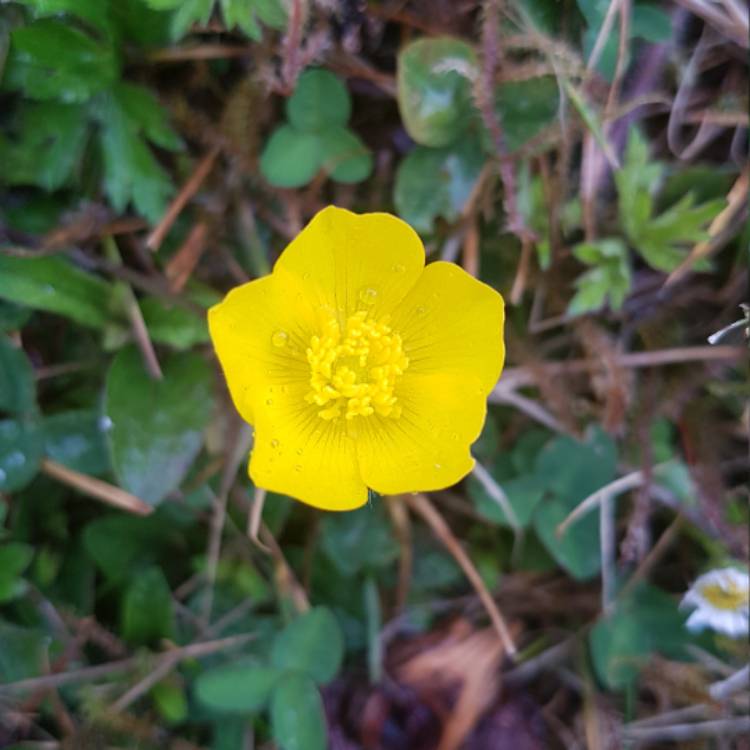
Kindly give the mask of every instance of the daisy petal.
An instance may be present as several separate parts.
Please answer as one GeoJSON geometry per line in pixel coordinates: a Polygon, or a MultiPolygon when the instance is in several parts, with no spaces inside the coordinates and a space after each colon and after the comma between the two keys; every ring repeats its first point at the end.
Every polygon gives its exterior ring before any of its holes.
{"type": "Polygon", "coordinates": [[[289,495],[317,508],[339,511],[354,509],[364,504],[368,497],[367,488],[360,476],[354,442],[347,434],[346,425],[339,421],[325,421],[318,416],[319,407],[312,407],[305,402],[307,386],[289,385],[282,391],[278,387],[266,391],[266,397],[256,408],[256,441],[252,451],[249,472],[255,484],[269,490],[289,495]]]}
{"type": "Polygon", "coordinates": [[[274,275],[284,278],[291,276],[303,281],[306,300],[311,310],[316,312],[322,307],[344,318],[360,310],[366,310],[376,318],[390,312],[416,282],[423,269],[425,255],[421,240],[411,227],[400,219],[384,213],[355,214],[343,209],[331,206],[320,211],[284,251],[274,267],[274,275]]]}
{"type": "Polygon", "coordinates": [[[382,494],[442,489],[456,483],[470,472],[474,465],[469,446],[479,436],[485,417],[485,392],[477,378],[447,374],[415,375],[407,373],[397,387],[398,399],[404,411],[397,419],[372,416],[360,422],[357,438],[359,464],[365,483],[382,494]]]}
{"type": "Polygon", "coordinates": [[[445,373],[470,376],[478,379],[485,396],[489,393],[498,380],[504,360],[503,326],[504,310],[502,297],[492,288],[476,280],[456,265],[444,262],[435,262],[427,266],[416,285],[392,314],[392,328],[403,337],[404,350],[409,359],[409,373],[445,373]]]}

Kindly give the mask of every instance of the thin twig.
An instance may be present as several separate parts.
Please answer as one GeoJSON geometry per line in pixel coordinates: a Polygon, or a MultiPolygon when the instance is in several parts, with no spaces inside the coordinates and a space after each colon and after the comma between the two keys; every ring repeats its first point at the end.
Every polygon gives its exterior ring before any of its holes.
{"type": "Polygon", "coordinates": [[[712,737],[742,735],[750,731],[750,717],[737,717],[696,723],[676,724],[670,726],[650,727],[623,727],[624,737],[631,741],[640,742],[680,742],[712,737]]]}
{"type": "Polygon", "coordinates": [[[152,507],[136,496],[118,487],[96,478],[71,469],[61,464],[46,458],[41,463],[42,472],[66,485],[75,489],[82,493],[107,504],[140,515],[147,515],[154,511],[152,507]]]}
{"type": "Polygon", "coordinates": [[[424,494],[404,495],[405,501],[427,522],[439,540],[454,558],[470,581],[486,610],[502,642],[507,654],[512,658],[516,656],[517,651],[505,621],[496,603],[489,592],[477,570],[448,525],[440,514],[424,494]]]}
{"type": "Polygon", "coordinates": [[[475,461],[474,467],[472,471],[473,475],[482,485],[488,495],[500,508],[503,512],[511,528],[517,533],[521,530],[521,525],[513,509],[507,496],[501,487],[479,461],[475,461]]]}
{"type": "Polygon", "coordinates": [[[264,488],[256,487],[254,491],[254,495],[248,516],[247,536],[255,545],[268,554],[272,553],[271,549],[260,540],[259,535],[262,522],[262,516],[267,492],[264,488]]]}
{"type": "Polygon", "coordinates": [[[158,250],[174,222],[190,199],[195,195],[210,172],[220,151],[219,146],[214,146],[200,161],[189,178],[180,191],[170,204],[161,220],[148,237],[145,244],[152,251],[158,250]]]}

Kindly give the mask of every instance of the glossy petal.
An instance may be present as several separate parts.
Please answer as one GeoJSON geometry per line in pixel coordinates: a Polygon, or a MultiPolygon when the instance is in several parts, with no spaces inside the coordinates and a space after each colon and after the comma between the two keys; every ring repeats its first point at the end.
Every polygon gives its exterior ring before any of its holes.
{"type": "Polygon", "coordinates": [[[267,385],[264,399],[256,409],[256,437],[249,468],[251,478],[257,485],[269,490],[289,495],[321,509],[342,511],[359,507],[367,501],[368,490],[360,475],[354,442],[347,434],[346,423],[322,420],[317,413],[320,407],[310,407],[304,398],[309,386],[290,385],[281,387],[267,385]]]}
{"type": "MultiPolygon", "coordinates": [[[[505,350],[503,340],[504,306],[502,297],[492,288],[472,277],[456,265],[445,262],[436,262],[427,266],[416,285],[393,312],[391,326],[402,335],[405,352],[410,361],[408,371],[409,375],[442,373],[472,377],[479,381],[484,397],[491,391],[498,379],[503,366],[505,350]]],[[[440,394],[432,408],[440,408],[440,394]]]]}
{"type": "Polygon", "coordinates": [[[304,355],[315,323],[288,303],[294,297],[293,284],[282,285],[274,276],[268,276],[233,289],[223,301],[210,309],[208,317],[210,334],[225,375],[234,404],[241,416],[251,424],[255,424],[255,407],[267,385],[304,382],[309,378],[309,368],[304,355]],[[284,346],[274,346],[274,336],[285,337],[284,346]]]}
{"type": "Polygon", "coordinates": [[[451,374],[431,374],[411,375],[407,373],[398,387],[398,398],[404,409],[401,417],[396,420],[373,416],[360,420],[361,432],[357,437],[358,459],[364,481],[379,493],[386,494],[442,489],[456,483],[470,472],[474,465],[469,446],[480,435],[486,412],[486,393],[479,380],[471,376],[451,374]]]}
{"type": "Polygon", "coordinates": [[[291,276],[303,282],[308,315],[315,315],[323,308],[344,318],[359,310],[366,309],[376,317],[389,313],[416,283],[424,267],[424,249],[416,232],[403,221],[385,213],[355,214],[346,210],[331,206],[320,211],[284,251],[274,267],[274,275],[284,280],[291,276]]]}

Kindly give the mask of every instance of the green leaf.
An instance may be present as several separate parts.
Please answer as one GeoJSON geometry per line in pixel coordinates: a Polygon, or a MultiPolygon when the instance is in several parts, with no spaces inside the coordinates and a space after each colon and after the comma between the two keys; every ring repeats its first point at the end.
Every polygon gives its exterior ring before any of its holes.
{"type": "Polygon", "coordinates": [[[669,14],[656,5],[641,3],[636,3],[633,7],[630,22],[630,36],[634,38],[640,38],[655,44],[667,42],[672,38],[674,31],[674,26],[669,14]]]}
{"type": "Polygon", "coordinates": [[[44,438],[44,452],[49,458],[74,470],[93,475],[102,475],[110,469],[110,463],[105,436],[107,424],[95,410],[74,410],[45,417],[42,423],[44,438]]]}
{"type": "Polygon", "coordinates": [[[174,617],[171,591],[168,583],[160,568],[151,567],[136,574],[124,594],[121,613],[121,631],[124,639],[130,643],[140,645],[150,643],[162,638],[171,637],[174,629],[174,617]]]}
{"type": "Polygon", "coordinates": [[[20,577],[31,562],[34,555],[34,548],[30,545],[14,542],[0,544],[0,603],[9,601],[22,593],[25,587],[20,577]]]}
{"type": "Polygon", "coordinates": [[[204,25],[208,23],[213,9],[214,0],[182,0],[176,7],[175,13],[172,18],[171,29],[171,34],[174,40],[183,38],[193,24],[197,24],[204,25]]]}
{"type": "Polygon", "coordinates": [[[115,88],[117,100],[123,112],[132,123],[136,123],[146,138],[155,144],[169,150],[177,150],[183,147],[182,140],[169,124],[169,115],[151,91],[144,87],[121,81],[115,88]]]}
{"type": "Polygon", "coordinates": [[[333,180],[343,183],[354,183],[361,182],[369,176],[372,170],[373,162],[372,156],[369,150],[356,134],[345,128],[330,128],[327,132],[319,134],[321,153],[321,165],[329,174],[333,180]]]}
{"type": "Polygon", "coordinates": [[[75,16],[87,22],[101,31],[108,32],[112,26],[108,17],[108,4],[97,0],[16,0],[31,9],[36,17],[44,17],[57,16],[64,13],[75,16]]]}
{"type": "Polygon", "coordinates": [[[302,132],[323,132],[329,128],[345,127],[351,114],[351,102],[348,90],[339,77],[327,70],[319,68],[313,68],[305,71],[300,75],[293,93],[286,103],[286,112],[292,126],[302,132]]]}
{"type": "Polygon", "coordinates": [[[143,121],[133,118],[134,112],[143,116],[143,106],[146,99],[142,92],[134,94],[133,88],[123,85],[114,88],[111,92],[100,98],[97,113],[101,124],[100,145],[104,162],[104,184],[107,195],[113,207],[118,213],[123,211],[131,200],[139,213],[153,223],[160,218],[173,191],[172,183],[153,155],[144,138],[149,138],[158,144],[174,146],[174,142],[168,138],[165,123],[160,128],[153,114],[143,121]]]}
{"type": "Polygon", "coordinates": [[[184,688],[180,682],[168,679],[160,681],[151,689],[150,694],[162,718],[170,724],[176,724],[185,721],[189,715],[189,707],[184,688]]]}
{"type": "Polygon", "coordinates": [[[108,437],[113,468],[122,486],[148,503],[155,505],[180,484],[202,445],[203,433],[213,410],[213,373],[205,360],[194,353],[173,354],[161,362],[163,379],[157,382],[147,374],[139,350],[129,346],[118,354],[111,365],[107,378],[105,400],[105,413],[112,424],[108,437]]]}
{"type": "Polygon", "coordinates": [[[508,151],[513,152],[540,133],[553,122],[557,115],[559,107],[559,92],[557,80],[552,75],[523,81],[515,81],[503,83],[496,88],[495,94],[496,110],[499,115],[508,151]]]}
{"type": "Polygon", "coordinates": [[[33,368],[23,349],[15,346],[8,337],[0,334],[0,412],[19,415],[30,414],[36,411],[36,392],[33,368]]]}
{"type": "Polygon", "coordinates": [[[43,673],[44,666],[47,662],[50,639],[47,635],[37,630],[20,627],[0,619],[0,642],[3,646],[0,650],[0,684],[12,682],[31,677],[37,677],[43,673]]]}
{"type": "MultiPolygon", "coordinates": [[[[534,511],[544,495],[546,484],[537,477],[532,475],[527,475],[508,480],[498,482],[506,496],[521,528],[527,527],[531,521],[534,511]]],[[[484,488],[476,479],[472,479],[469,485],[469,493],[478,512],[487,519],[506,527],[512,527],[504,511],[498,503],[490,497],[484,488]]]]}
{"type": "Polygon", "coordinates": [[[275,687],[271,699],[271,725],[273,738],[282,750],[324,750],[328,747],[326,721],[322,700],[317,688],[310,678],[304,675],[291,673],[284,676],[275,687]]]}
{"type": "Polygon", "coordinates": [[[10,302],[0,299],[0,331],[13,331],[20,330],[26,323],[31,315],[31,310],[23,306],[14,304],[10,302]]]}
{"type": "Polygon", "coordinates": [[[662,591],[648,585],[641,585],[624,600],[618,600],[613,612],[596,623],[589,636],[589,644],[595,672],[602,683],[610,690],[622,690],[632,683],[653,653],[658,652],[670,658],[684,658],[689,635],[684,626],[684,616],[679,612],[676,601],[662,591]]]}
{"type": "Polygon", "coordinates": [[[180,306],[170,304],[169,300],[156,297],[146,297],[139,301],[141,312],[151,338],[155,342],[167,344],[181,350],[192,348],[195,344],[208,343],[209,337],[206,317],[180,306]]]}
{"type": "Polygon", "coordinates": [[[395,540],[382,503],[378,503],[345,513],[327,513],[322,520],[322,548],[326,555],[343,576],[352,576],[362,571],[371,571],[390,565],[398,555],[398,545],[395,540]]]}
{"type": "Polygon", "coordinates": [[[424,38],[408,44],[399,54],[397,64],[397,95],[401,116],[408,133],[416,142],[426,146],[439,147],[453,143],[465,130],[472,118],[474,112],[471,97],[471,79],[478,71],[476,54],[471,46],[462,40],[449,37],[424,38]]]}
{"type": "Polygon", "coordinates": [[[55,99],[68,103],[84,101],[113,84],[119,73],[119,64],[113,49],[97,41],[70,24],[50,19],[43,19],[15,29],[11,33],[11,46],[4,73],[4,85],[9,88],[22,91],[26,97],[33,99],[55,99]]]}
{"type": "Polygon", "coordinates": [[[538,457],[535,469],[536,476],[547,483],[547,496],[536,509],[534,516],[534,527],[539,537],[549,552],[570,575],[577,580],[588,580],[597,574],[601,566],[599,524],[599,509],[588,513],[571,525],[561,537],[557,537],[557,527],[582,500],[611,481],[615,477],[617,456],[613,441],[599,428],[591,431],[585,443],[569,437],[559,437],[548,444],[538,457]]]}
{"type": "Polygon", "coordinates": [[[111,286],[94,275],[79,269],[66,259],[60,257],[18,258],[0,254],[0,298],[36,309],[63,315],[87,326],[103,327],[109,318],[108,309],[111,286]]]}
{"type": "Polygon", "coordinates": [[[432,232],[436,218],[441,217],[450,222],[459,218],[486,160],[475,138],[466,138],[449,148],[433,149],[419,146],[413,149],[399,165],[396,176],[394,191],[394,201],[398,214],[418,231],[424,233],[432,232]]]}
{"type": "Polygon", "coordinates": [[[22,489],[33,479],[37,472],[43,455],[43,440],[39,430],[36,425],[13,420],[0,420],[0,492],[12,492],[22,489]]]}
{"type": "Polygon", "coordinates": [[[303,614],[284,628],[274,639],[271,654],[271,664],[282,670],[295,670],[303,672],[308,675],[319,684],[327,683],[336,676],[343,658],[343,638],[338,623],[329,609],[322,607],[316,607],[303,614]]]}
{"type": "Polygon", "coordinates": [[[319,138],[315,134],[301,132],[286,123],[273,131],[260,156],[260,169],[267,182],[277,187],[291,188],[303,186],[310,182],[320,168],[321,158],[319,138]]]}
{"type": "Polygon", "coordinates": [[[85,109],[79,105],[50,102],[26,102],[22,108],[16,126],[17,138],[8,139],[0,133],[0,161],[3,165],[2,181],[9,185],[35,185],[50,190],[55,190],[66,183],[80,163],[88,134],[88,123],[85,109]]]}
{"type": "Polygon", "coordinates": [[[631,287],[631,274],[627,247],[620,239],[603,239],[590,243],[581,243],[573,248],[574,255],[580,260],[595,267],[592,270],[580,276],[576,281],[577,292],[569,304],[568,314],[576,315],[597,310],[608,300],[612,309],[617,310],[621,307],[631,287]]]}
{"type": "Polygon", "coordinates": [[[220,713],[230,713],[251,714],[264,708],[274,687],[283,673],[277,669],[248,662],[241,663],[229,664],[204,671],[197,679],[194,688],[197,699],[207,708],[220,713]]]}

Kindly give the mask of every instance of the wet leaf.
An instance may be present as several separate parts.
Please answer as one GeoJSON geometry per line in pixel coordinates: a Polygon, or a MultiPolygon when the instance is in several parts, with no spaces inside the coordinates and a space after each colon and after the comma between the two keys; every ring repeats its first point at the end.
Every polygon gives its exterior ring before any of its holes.
{"type": "Polygon", "coordinates": [[[327,746],[327,732],[325,715],[321,698],[316,686],[310,678],[301,674],[290,673],[284,676],[275,687],[271,699],[271,723],[273,737],[282,750],[325,750],[327,746]]]}
{"type": "Polygon", "coordinates": [[[12,420],[0,420],[0,492],[12,492],[22,489],[34,478],[38,470],[43,454],[43,438],[36,424],[12,420]]]}
{"type": "Polygon", "coordinates": [[[73,410],[45,417],[42,423],[42,428],[44,435],[44,451],[49,458],[74,470],[91,475],[100,475],[108,471],[111,465],[105,437],[108,426],[107,420],[103,420],[98,412],[93,410],[73,410]]]}
{"type": "Polygon", "coordinates": [[[175,354],[162,360],[163,380],[153,380],[146,371],[139,351],[132,346],[121,351],[114,360],[108,373],[105,400],[105,413],[111,422],[108,438],[113,467],[122,487],[149,503],[156,505],[180,484],[202,444],[203,432],[213,410],[213,375],[204,358],[192,353],[175,354]]]}
{"type": "Polygon", "coordinates": [[[0,412],[16,415],[30,414],[36,411],[36,396],[34,374],[31,364],[23,349],[17,347],[4,335],[0,334],[0,412]]]}

